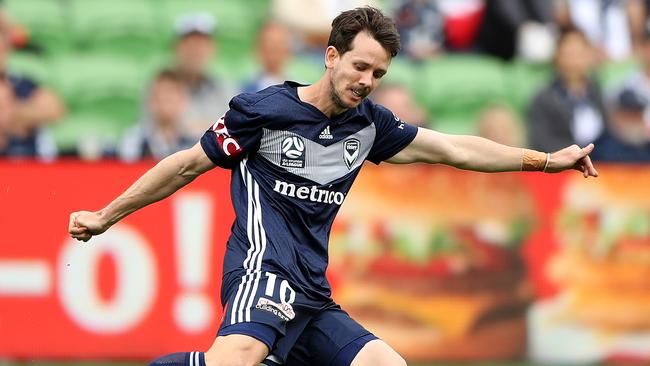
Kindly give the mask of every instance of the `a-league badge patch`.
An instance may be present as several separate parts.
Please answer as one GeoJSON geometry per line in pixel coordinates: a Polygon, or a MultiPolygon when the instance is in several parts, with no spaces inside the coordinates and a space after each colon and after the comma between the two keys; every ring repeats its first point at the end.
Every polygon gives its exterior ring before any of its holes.
{"type": "Polygon", "coordinates": [[[284,139],[282,143],[282,154],[281,158],[280,165],[284,167],[295,168],[304,168],[305,164],[305,144],[301,137],[293,136],[284,139]]]}

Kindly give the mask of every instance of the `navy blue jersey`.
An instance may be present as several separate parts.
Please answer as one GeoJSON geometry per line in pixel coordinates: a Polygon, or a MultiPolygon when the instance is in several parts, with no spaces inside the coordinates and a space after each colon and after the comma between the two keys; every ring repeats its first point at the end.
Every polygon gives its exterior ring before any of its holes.
{"type": "Polygon", "coordinates": [[[387,109],[368,100],[338,116],[329,118],[314,106],[301,101],[298,96],[296,83],[288,82],[253,94],[241,94],[231,99],[229,111],[207,131],[201,139],[201,144],[208,157],[218,166],[232,169],[231,194],[236,217],[228,243],[224,260],[224,283],[223,288],[231,288],[235,281],[240,281],[235,302],[245,302],[250,293],[256,292],[262,273],[271,272],[289,280],[295,289],[314,299],[329,299],[331,292],[325,273],[328,263],[328,238],[333,221],[364,161],[369,160],[377,164],[393,156],[413,140],[418,128],[402,122],[387,109]]]}

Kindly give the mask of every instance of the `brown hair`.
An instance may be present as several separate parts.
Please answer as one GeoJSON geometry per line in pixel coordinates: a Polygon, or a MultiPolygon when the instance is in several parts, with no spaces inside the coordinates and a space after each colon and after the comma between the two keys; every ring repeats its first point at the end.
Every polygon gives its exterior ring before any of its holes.
{"type": "Polygon", "coordinates": [[[180,84],[182,84],[182,79],[180,75],[175,71],[170,69],[163,69],[157,73],[153,81],[155,82],[163,80],[167,80],[180,84]]]}
{"type": "Polygon", "coordinates": [[[341,55],[351,49],[353,40],[359,32],[366,31],[381,44],[384,49],[394,58],[400,50],[400,37],[395,27],[393,20],[385,15],[378,9],[368,6],[343,12],[334,19],[332,23],[332,28],[327,46],[334,46],[341,55]]]}

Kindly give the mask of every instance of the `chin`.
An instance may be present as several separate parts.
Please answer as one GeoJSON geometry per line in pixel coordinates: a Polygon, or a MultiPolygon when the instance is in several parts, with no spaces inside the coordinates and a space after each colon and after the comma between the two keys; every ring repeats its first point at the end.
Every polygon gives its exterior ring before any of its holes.
{"type": "Polygon", "coordinates": [[[347,104],[348,106],[346,107],[351,108],[355,108],[359,105],[364,101],[365,97],[364,97],[357,101],[356,101],[352,99],[348,99],[347,104]]]}

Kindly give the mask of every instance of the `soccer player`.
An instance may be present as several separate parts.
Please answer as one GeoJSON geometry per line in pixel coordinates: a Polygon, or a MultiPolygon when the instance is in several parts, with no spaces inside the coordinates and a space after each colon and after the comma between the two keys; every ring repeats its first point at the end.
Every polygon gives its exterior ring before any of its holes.
{"type": "Polygon", "coordinates": [[[101,233],[132,212],[164,198],[216,166],[232,170],[231,194],[236,216],[225,254],[222,284],[222,301],[225,315],[215,341],[207,352],[176,353],[155,360],[151,365],[182,366],[258,365],[353,366],[405,365],[405,361],[391,348],[357,323],[333,301],[325,273],[328,261],[327,244],[332,222],[364,161],[399,163],[425,162],[446,164],[463,169],[490,172],[530,170],[552,172],[573,168],[582,171],[585,177],[598,175],[588,156],[594,145],[583,148],[574,145],[551,154],[501,145],[479,137],[447,135],[404,123],[383,107],[373,103],[365,98],[378,85],[400,47],[399,38],[392,21],[377,9],[366,7],[343,12],[334,20],[325,58],[324,76],[312,86],[289,82],[252,94],[242,94],[232,98],[229,111],[211,127],[194,147],[174,154],[161,161],[106,207],[96,212],[81,211],[70,214],[69,232],[74,238],[85,241],[101,233]]]}

